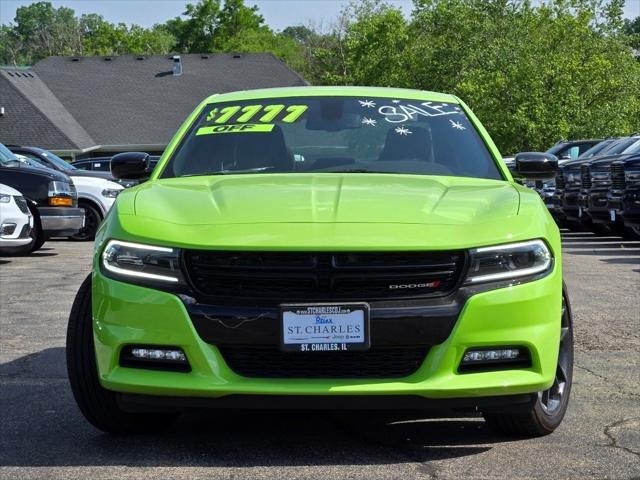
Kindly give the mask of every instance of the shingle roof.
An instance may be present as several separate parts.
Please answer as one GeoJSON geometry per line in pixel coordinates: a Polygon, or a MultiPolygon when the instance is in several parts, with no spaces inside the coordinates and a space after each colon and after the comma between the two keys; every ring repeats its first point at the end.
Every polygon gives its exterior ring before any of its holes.
{"type": "Polygon", "coordinates": [[[47,148],[54,148],[58,150],[83,150],[95,145],[95,143],[81,125],[76,121],[36,74],[30,70],[0,69],[0,107],[4,107],[4,113],[0,118],[0,142],[7,144],[34,144],[47,148]]]}
{"type": "Polygon", "coordinates": [[[130,55],[107,57],[50,57],[37,63],[33,69],[74,118],[81,124],[96,143],[102,145],[137,145],[166,144],[187,116],[199,102],[211,94],[248,89],[306,85],[305,80],[280,60],[268,53],[250,54],[182,54],[183,75],[172,76],[172,55],[160,55],[144,57],[130,55]]]}

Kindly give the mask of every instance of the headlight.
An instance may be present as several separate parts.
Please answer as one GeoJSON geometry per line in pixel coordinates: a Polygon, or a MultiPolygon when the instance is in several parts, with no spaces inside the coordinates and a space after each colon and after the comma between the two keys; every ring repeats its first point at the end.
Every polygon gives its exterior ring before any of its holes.
{"type": "Polygon", "coordinates": [[[640,169],[636,169],[632,170],[626,170],[625,173],[625,177],[626,181],[631,182],[640,182],[640,169]]]}
{"type": "Polygon", "coordinates": [[[180,250],[172,248],[148,245],[114,240],[110,240],[103,252],[101,258],[103,273],[109,277],[126,282],[144,285],[181,285],[184,281],[180,267],[180,250]]]}
{"type": "Polygon", "coordinates": [[[69,183],[60,181],[50,181],[48,189],[49,204],[52,206],[73,206],[73,201],[76,196],[75,190],[69,183]]]}
{"type": "Polygon", "coordinates": [[[477,248],[470,251],[470,265],[467,275],[466,284],[475,284],[484,282],[514,279],[543,275],[551,271],[553,263],[552,255],[543,240],[533,240],[524,242],[488,247],[477,248]]]}
{"type": "Polygon", "coordinates": [[[581,174],[571,173],[566,176],[566,183],[580,183],[581,181],[581,174]]]}
{"type": "Polygon", "coordinates": [[[0,203],[9,203],[11,199],[11,196],[6,194],[0,194],[0,203]]]}
{"type": "Polygon", "coordinates": [[[120,192],[120,190],[116,189],[105,189],[101,192],[102,194],[102,196],[109,198],[116,198],[120,192]]]}

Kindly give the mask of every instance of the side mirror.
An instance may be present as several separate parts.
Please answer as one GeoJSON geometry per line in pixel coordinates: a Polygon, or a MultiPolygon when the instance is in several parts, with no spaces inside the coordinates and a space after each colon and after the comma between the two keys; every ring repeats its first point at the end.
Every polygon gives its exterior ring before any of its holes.
{"type": "Polygon", "coordinates": [[[517,154],[515,158],[515,172],[518,176],[534,180],[541,180],[554,178],[558,170],[558,158],[553,154],[537,152],[523,152],[517,154]]]}
{"type": "Polygon", "coordinates": [[[117,179],[140,179],[148,177],[151,172],[149,165],[149,154],[142,152],[126,152],[115,155],[111,159],[111,174],[117,179]]]}

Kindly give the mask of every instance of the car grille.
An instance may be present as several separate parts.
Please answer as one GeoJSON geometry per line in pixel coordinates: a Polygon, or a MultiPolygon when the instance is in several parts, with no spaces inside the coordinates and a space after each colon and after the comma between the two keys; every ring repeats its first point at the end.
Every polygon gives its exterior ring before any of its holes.
{"type": "Polygon", "coordinates": [[[557,192],[563,189],[564,189],[565,184],[565,180],[564,175],[562,170],[560,169],[557,174],[555,179],[555,183],[556,189],[557,192]]]}
{"type": "Polygon", "coordinates": [[[421,297],[446,294],[455,287],[462,273],[465,257],[464,252],[346,253],[270,252],[242,252],[200,251],[188,250],[184,257],[187,273],[194,289],[201,295],[217,299],[218,303],[261,301],[274,304],[293,301],[307,301],[368,300],[421,297]]]}
{"type": "Polygon", "coordinates": [[[14,196],[14,199],[17,205],[21,212],[26,214],[30,214],[30,210],[29,210],[27,202],[25,198],[21,196],[14,196]]]}
{"type": "Polygon", "coordinates": [[[592,181],[589,166],[587,165],[582,165],[581,168],[581,188],[584,190],[588,190],[590,189],[592,185],[592,181]]]}
{"type": "Polygon", "coordinates": [[[228,366],[238,375],[256,378],[398,378],[410,375],[420,368],[428,352],[429,346],[414,346],[374,347],[366,351],[326,352],[283,352],[276,346],[241,345],[219,347],[221,353],[228,366]]]}
{"type": "Polygon", "coordinates": [[[624,168],[623,164],[615,164],[615,163],[611,165],[611,170],[612,190],[623,190],[626,188],[626,184],[624,168]]]}

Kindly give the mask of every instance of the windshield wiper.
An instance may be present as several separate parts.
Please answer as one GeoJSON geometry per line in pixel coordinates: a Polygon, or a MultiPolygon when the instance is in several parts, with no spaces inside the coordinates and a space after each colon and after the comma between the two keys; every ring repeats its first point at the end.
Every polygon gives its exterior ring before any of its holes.
{"type": "Polygon", "coordinates": [[[321,170],[317,172],[319,173],[392,173],[394,172],[384,171],[378,171],[366,169],[361,168],[363,169],[353,169],[331,170],[321,170]]]}
{"type": "Polygon", "coordinates": [[[181,175],[181,177],[206,176],[221,175],[241,174],[254,173],[260,173],[274,169],[276,167],[270,166],[266,167],[258,167],[249,169],[237,170],[223,170],[203,172],[181,175]]]}

